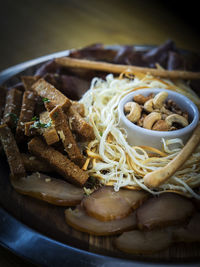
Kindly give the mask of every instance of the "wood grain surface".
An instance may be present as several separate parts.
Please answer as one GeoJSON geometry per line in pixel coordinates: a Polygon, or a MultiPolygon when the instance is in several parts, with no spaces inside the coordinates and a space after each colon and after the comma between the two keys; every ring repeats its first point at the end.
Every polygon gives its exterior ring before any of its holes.
{"type": "MultiPolygon", "coordinates": [[[[178,16],[177,13],[172,11],[159,1],[119,0],[105,0],[97,1],[87,0],[83,1],[79,0],[45,0],[41,1],[37,0],[20,0],[16,1],[12,0],[1,1],[0,12],[0,71],[8,67],[36,57],[55,52],[72,48],[77,48],[94,43],[99,42],[106,44],[161,44],[167,39],[173,39],[176,43],[178,47],[195,51],[199,51],[200,43],[196,28],[192,24],[188,23],[188,18],[183,16],[178,16]]],[[[38,210],[37,201],[27,198],[27,201],[23,201],[24,197],[16,195],[16,193],[10,189],[12,191],[3,190],[5,199],[7,199],[7,208],[13,209],[13,203],[23,202],[23,209],[27,211],[22,213],[17,209],[15,216],[20,217],[25,223],[31,215],[33,219],[38,210]]],[[[61,241],[66,238],[70,230],[62,218],[63,210],[59,208],[54,210],[60,219],[56,223],[60,226],[53,230],[51,224],[44,229],[49,236],[56,237],[61,241]],[[61,231],[58,230],[63,226],[61,231]]],[[[34,266],[3,248],[0,248],[0,266],[10,267],[11,266],[34,266]]],[[[106,238],[97,239],[74,231],[73,236],[81,240],[89,241],[88,248],[92,251],[98,250],[98,247],[110,248],[110,241],[106,238]]],[[[157,257],[168,257],[174,253],[170,250],[157,257]]],[[[37,225],[33,225],[34,229],[39,229],[44,221],[37,220],[37,225]]],[[[0,185],[8,188],[9,182],[2,179],[0,185]]],[[[46,203],[41,203],[42,208],[44,205],[46,211],[50,208],[46,203]]],[[[48,211],[43,217],[48,221],[49,217],[48,211]]],[[[188,253],[192,251],[195,247],[191,246],[188,253]]]]}

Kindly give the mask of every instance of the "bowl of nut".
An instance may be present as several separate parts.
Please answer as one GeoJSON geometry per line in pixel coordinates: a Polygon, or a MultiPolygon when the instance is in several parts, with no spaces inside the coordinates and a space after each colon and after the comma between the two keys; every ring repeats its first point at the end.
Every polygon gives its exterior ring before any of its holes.
{"type": "Polygon", "coordinates": [[[119,121],[119,125],[127,131],[127,140],[131,146],[151,146],[161,150],[162,146],[162,138],[169,139],[180,138],[183,142],[185,144],[191,135],[198,123],[199,119],[199,111],[195,104],[185,96],[179,93],[169,90],[155,88],[147,89],[136,90],[125,96],[120,102],[118,107],[119,121]]]}

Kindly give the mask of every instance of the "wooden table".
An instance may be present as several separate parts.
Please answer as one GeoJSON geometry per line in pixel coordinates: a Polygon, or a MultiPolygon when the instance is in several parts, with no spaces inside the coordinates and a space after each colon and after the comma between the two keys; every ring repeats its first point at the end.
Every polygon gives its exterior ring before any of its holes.
{"type": "MultiPolygon", "coordinates": [[[[87,0],[59,0],[61,1],[45,0],[41,1],[21,0],[15,1],[11,0],[7,0],[1,3],[0,12],[0,70],[33,58],[58,51],[85,46],[94,43],[100,42],[106,44],[160,44],[169,38],[175,41],[178,47],[195,51],[199,51],[200,43],[197,32],[197,28],[191,27],[193,24],[187,24],[188,17],[178,15],[165,5],[158,1],[122,0],[103,0],[99,1],[87,0]]],[[[26,262],[5,249],[0,247],[0,266],[8,267],[23,266],[33,266],[26,262]]]]}

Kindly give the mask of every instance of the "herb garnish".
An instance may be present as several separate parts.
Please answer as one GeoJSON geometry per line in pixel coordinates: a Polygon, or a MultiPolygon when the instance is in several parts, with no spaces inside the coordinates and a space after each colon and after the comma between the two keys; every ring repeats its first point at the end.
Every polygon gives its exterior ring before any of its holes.
{"type": "Polygon", "coordinates": [[[47,98],[42,98],[42,101],[46,103],[49,103],[51,101],[47,98]]]}
{"type": "Polygon", "coordinates": [[[39,120],[35,120],[34,124],[30,126],[32,127],[30,128],[36,128],[34,129],[42,128],[46,128],[51,127],[52,123],[51,119],[48,123],[43,123],[39,120]]]}

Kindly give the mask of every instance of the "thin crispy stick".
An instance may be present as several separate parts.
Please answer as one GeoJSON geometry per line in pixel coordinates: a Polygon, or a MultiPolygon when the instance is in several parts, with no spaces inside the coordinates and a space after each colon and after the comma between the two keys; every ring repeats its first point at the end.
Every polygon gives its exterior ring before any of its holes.
{"type": "Polygon", "coordinates": [[[200,72],[196,72],[177,70],[173,70],[171,71],[167,70],[150,68],[126,65],[114,64],[110,63],[93,61],[82,59],[76,59],[68,57],[62,57],[60,58],[54,59],[56,63],[62,66],[68,67],[79,68],[102,71],[113,73],[121,73],[128,70],[136,74],[137,73],[146,73],[150,74],[154,76],[158,76],[164,78],[175,79],[179,78],[180,79],[184,79],[188,80],[193,79],[200,79],[200,72]]]}
{"type": "Polygon", "coordinates": [[[145,175],[144,178],[144,184],[149,187],[152,188],[152,187],[156,187],[162,184],[174,174],[185,162],[190,156],[196,148],[198,145],[200,141],[200,123],[199,123],[188,142],[176,157],[164,167],[152,172],[145,175]]]}

